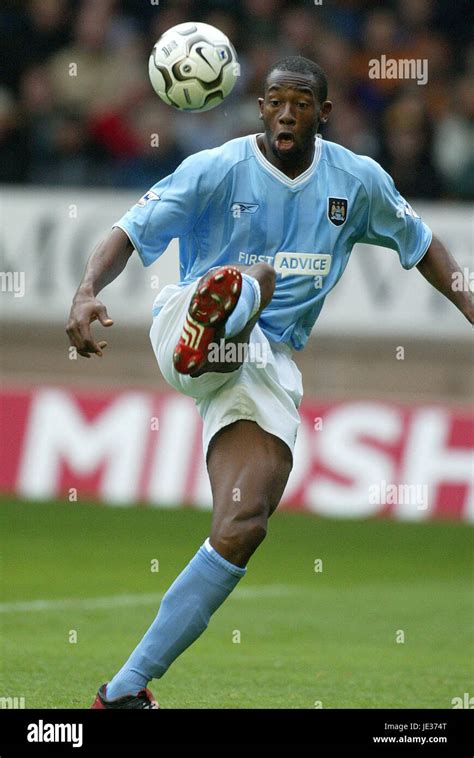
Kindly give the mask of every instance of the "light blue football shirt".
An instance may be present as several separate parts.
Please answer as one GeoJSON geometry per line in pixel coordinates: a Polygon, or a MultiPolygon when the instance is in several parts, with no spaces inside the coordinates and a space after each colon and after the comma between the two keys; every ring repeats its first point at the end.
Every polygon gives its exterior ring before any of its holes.
{"type": "Polygon", "coordinates": [[[217,148],[203,151],[189,157],[169,176],[155,184],[116,224],[125,231],[146,266],[158,259],[173,238],[179,238],[180,282],[183,286],[197,280],[212,267],[230,263],[249,265],[266,260],[277,269],[276,289],[272,300],[262,313],[259,324],[270,341],[287,343],[296,350],[303,347],[330,291],[341,277],[355,242],[363,242],[390,248],[397,252],[402,266],[408,270],[419,262],[431,243],[432,233],[397,191],[391,178],[374,160],[317,137],[313,162],[298,178],[291,179],[267,161],[257,145],[257,134],[232,140],[217,148]]]}

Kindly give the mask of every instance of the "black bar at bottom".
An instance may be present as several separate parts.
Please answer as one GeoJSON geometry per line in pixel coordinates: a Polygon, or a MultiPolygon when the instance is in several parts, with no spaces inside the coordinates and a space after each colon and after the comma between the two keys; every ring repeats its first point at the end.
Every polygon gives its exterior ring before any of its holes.
{"type": "Polygon", "coordinates": [[[402,751],[404,755],[441,755],[472,756],[473,715],[471,710],[279,710],[160,710],[149,713],[134,711],[61,710],[0,710],[0,756],[39,754],[52,756],[67,754],[135,755],[144,749],[163,754],[203,752],[224,755],[232,750],[278,754],[327,754],[392,755],[402,751]]]}

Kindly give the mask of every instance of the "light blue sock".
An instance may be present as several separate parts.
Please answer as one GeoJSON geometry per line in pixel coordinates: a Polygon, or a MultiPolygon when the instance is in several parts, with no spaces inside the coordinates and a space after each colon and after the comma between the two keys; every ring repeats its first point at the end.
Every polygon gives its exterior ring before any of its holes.
{"type": "Polygon", "coordinates": [[[221,556],[212,548],[208,538],[190,562],[173,583],[163,598],[156,618],[124,665],[107,686],[106,695],[109,700],[129,694],[135,694],[146,686],[151,679],[161,677],[177,657],[200,636],[207,626],[211,616],[229,595],[246,572],[246,568],[235,566],[221,556]]]}
{"type": "Polygon", "coordinates": [[[240,296],[236,306],[225,325],[225,337],[232,337],[240,333],[244,328],[247,323],[257,312],[260,306],[261,299],[260,286],[258,281],[252,276],[242,273],[242,288],[240,296]]]}

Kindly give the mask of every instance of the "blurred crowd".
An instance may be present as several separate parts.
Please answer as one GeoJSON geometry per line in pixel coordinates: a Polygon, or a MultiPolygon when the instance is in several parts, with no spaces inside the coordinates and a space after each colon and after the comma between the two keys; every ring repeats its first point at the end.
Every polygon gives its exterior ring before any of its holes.
{"type": "Polygon", "coordinates": [[[334,109],[329,123],[323,130],[323,137],[378,160],[393,177],[400,191],[409,198],[474,199],[474,48],[470,36],[473,0],[268,0],[3,0],[0,10],[0,183],[72,186],[147,188],[172,171],[185,156],[241,135],[261,131],[256,98],[262,94],[262,79],[269,65],[286,55],[301,54],[318,62],[327,73],[334,109]],[[156,39],[172,25],[190,20],[207,22],[223,30],[236,46],[242,73],[232,94],[219,108],[203,114],[183,114],[161,103],[148,82],[148,57],[156,39]],[[385,58],[428,60],[428,82],[420,85],[414,79],[369,78],[370,60],[385,58]],[[159,147],[153,146],[150,134],[159,134],[159,147]]]}

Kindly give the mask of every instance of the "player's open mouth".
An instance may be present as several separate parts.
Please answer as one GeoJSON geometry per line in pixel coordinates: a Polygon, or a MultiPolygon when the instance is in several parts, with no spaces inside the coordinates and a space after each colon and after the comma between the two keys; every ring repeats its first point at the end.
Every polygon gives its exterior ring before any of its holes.
{"type": "Polygon", "coordinates": [[[278,134],[275,140],[275,146],[279,151],[283,151],[291,149],[295,144],[295,140],[293,134],[289,132],[282,132],[278,134]]]}

